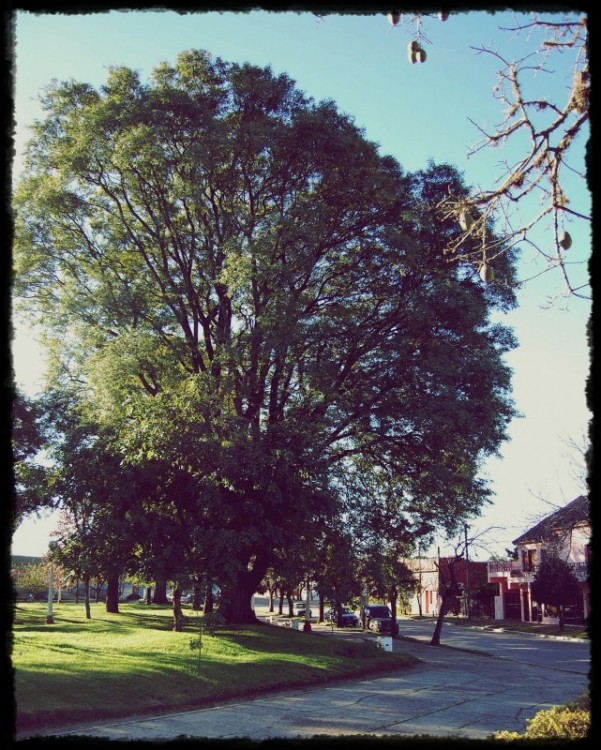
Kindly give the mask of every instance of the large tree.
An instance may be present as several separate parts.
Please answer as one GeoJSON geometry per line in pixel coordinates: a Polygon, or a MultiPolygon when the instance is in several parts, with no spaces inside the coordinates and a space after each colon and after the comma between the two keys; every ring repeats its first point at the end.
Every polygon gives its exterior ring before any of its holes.
{"type": "Polygon", "coordinates": [[[338,516],[343,499],[373,483],[392,482],[404,513],[449,528],[467,514],[476,513],[491,492],[477,476],[481,460],[497,450],[514,413],[510,397],[510,372],[501,358],[515,343],[508,329],[490,322],[490,313],[513,307],[513,253],[500,255],[494,281],[483,283],[477,262],[446,263],[439,250],[458,230],[455,221],[442,217],[435,207],[445,195],[466,193],[460,175],[451,166],[433,166],[408,176],[394,159],[383,155],[331,101],[316,103],[297,90],[291,80],[268,69],[226,63],[199,50],[181,53],[174,67],[162,63],[147,84],[132,70],[114,67],[100,90],[76,81],[50,84],[44,96],[45,118],[36,125],[25,174],[15,195],[16,290],[59,346],[58,360],[82,385],[100,423],[109,425],[123,455],[132,463],[158,459],[194,479],[195,497],[185,510],[185,519],[210,545],[221,591],[220,611],[231,621],[252,621],[251,597],[274,558],[274,550],[285,548],[304,530],[338,516]]]}

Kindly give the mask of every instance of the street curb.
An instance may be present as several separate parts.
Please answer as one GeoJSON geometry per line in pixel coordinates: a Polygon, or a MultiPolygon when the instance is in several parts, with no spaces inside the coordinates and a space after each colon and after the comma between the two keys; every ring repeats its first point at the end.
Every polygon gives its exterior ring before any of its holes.
{"type": "Polygon", "coordinates": [[[568,636],[550,635],[542,633],[533,633],[525,631],[514,631],[502,627],[496,628],[490,628],[476,625],[470,626],[455,625],[454,623],[445,623],[445,624],[461,628],[466,628],[490,632],[507,633],[514,633],[538,638],[568,642],[579,642],[590,641],[590,637],[584,638],[576,638],[568,636]]]}

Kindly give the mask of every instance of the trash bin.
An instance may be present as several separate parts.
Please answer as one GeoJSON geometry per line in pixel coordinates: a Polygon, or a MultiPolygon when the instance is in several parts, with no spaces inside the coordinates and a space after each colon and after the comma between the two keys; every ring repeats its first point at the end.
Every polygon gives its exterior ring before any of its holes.
{"type": "Polygon", "coordinates": [[[298,630],[300,629],[300,621],[298,618],[294,618],[291,622],[291,625],[293,629],[298,630]]]}
{"type": "Polygon", "coordinates": [[[393,641],[392,636],[388,636],[378,635],[377,640],[378,646],[387,652],[393,652],[393,641]]]}

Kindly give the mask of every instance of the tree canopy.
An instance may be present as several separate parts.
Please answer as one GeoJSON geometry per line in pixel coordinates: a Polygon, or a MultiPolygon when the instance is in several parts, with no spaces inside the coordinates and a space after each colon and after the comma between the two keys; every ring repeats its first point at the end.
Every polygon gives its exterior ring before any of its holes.
{"type": "Polygon", "coordinates": [[[460,175],[451,165],[432,165],[408,175],[392,157],[386,156],[330,101],[317,103],[296,89],[293,81],[268,69],[227,63],[202,51],[182,52],[175,65],[160,64],[147,84],[127,68],[113,68],[101,89],[77,81],[53,82],[44,94],[45,118],[36,124],[25,173],[15,193],[15,293],[37,318],[53,348],[53,386],[76,387],[86,409],[124,465],[160,464],[165,481],[154,499],[208,546],[222,593],[221,610],[230,621],[251,618],[250,598],[278,550],[322,524],[363,512],[376,496],[391,499],[409,527],[424,522],[452,531],[462,517],[477,513],[492,493],[478,473],[483,458],[497,451],[513,413],[510,374],[502,356],[516,344],[510,331],[490,317],[514,306],[514,250],[501,254],[493,281],[484,282],[470,257],[449,266],[440,250],[460,230],[435,208],[446,194],[467,194],[460,175]]]}
{"type": "Polygon", "coordinates": [[[43,438],[38,425],[39,412],[34,400],[21,393],[16,393],[12,400],[11,409],[12,425],[11,440],[14,485],[13,486],[15,502],[11,519],[11,530],[14,531],[27,514],[38,510],[46,504],[41,488],[44,484],[44,469],[36,459],[43,443],[43,438]]]}

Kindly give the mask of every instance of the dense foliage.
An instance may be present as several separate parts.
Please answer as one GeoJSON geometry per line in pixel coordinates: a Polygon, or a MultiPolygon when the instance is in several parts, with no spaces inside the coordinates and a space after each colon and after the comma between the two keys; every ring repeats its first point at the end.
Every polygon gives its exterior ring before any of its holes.
{"type": "Polygon", "coordinates": [[[341,522],[359,530],[364,514],[383,508],[408,539],[425,526],[453,531],[464,517],[478,513],[491,492],[478,473],[483,458],[497,451],[514,411],[510,396],[510,371],[501,358],[515,345],[510,330],[491,321],[491,313],[513,307],[513,254],[502,254],[493,283],[482,283],[475,264],[446,264],[439,249],[459,229],[435,209],[447,192],[466,193],[460,175],[450,165],[431,165],[416,174],[405,174],[395,159],[383,155],[331,101],[316,103],[298,91],[288,78],[265,69],[226,63],[199,50],[182,53],[174,67],[162,63],[146,85],[133,70],[113,68],[101,89],[75,81],[51,84],[44,95],[45,118],[36,125],[25,174],[15,194],[15,291],[45,331],[51,355],[53,391],[74,394],[78,419],[102,439],[91,441],[90,473],[100,479],[94,502],[124,504],[109,520],[125,524],[138,566],[174,579],[183,569],[219,582],[222,612],[228,621],[252,621],[250,598],[279,551],[297,543],[315,550],[341,522]],[[107,492],[112,477],[129,478],[107,492]]]}
{"type": "Polygon", "coordinates": [[[550,742],[584,740],[590,739],[591,727],[591,705],[590,696],[584,695],[578,700],[570,702],[563,706],[557,706],[547,710],[540,711],[528,721],[527,730],[522,734],[508,731],[496,732],[493,739],[504,741],[529,740],[552,741],[550,742]]]}
{"type": "Polygon", "coordinates": [[[579,583],[569,564],[555,553],[549,552],[542,559],[531,584],[531,597],[540,604],[551,605],[558,608],[560,630],[563,630],[565,617],[564,606],[576,603],[581,599],[581,595],[579,583]]]}

